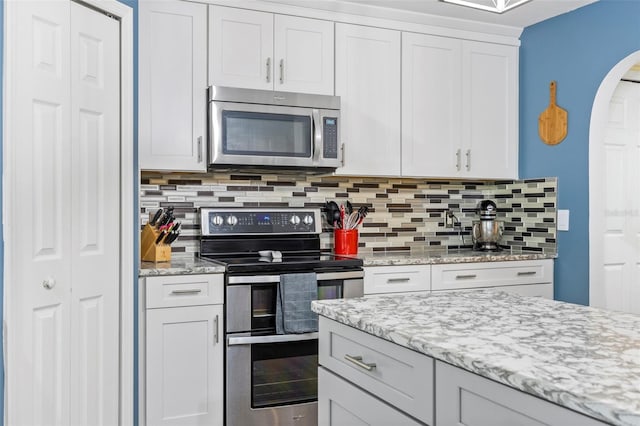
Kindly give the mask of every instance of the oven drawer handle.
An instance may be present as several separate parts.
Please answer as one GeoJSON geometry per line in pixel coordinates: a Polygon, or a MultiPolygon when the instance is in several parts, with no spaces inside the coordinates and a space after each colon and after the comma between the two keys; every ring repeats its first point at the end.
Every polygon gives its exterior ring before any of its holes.
{"type": "Polygon", "coordinates": [[[255,336],[233,337],[228,337],[228,346],[239,345],[261,344],[270,343],[291,342],[318,339],[318,332],[311,332],[313,333],[295,334],[261,336],[255,336]]]}
{"type": "MultiPolygon", "coordinates": [[[[256,275],[252,276],[228,276],[228,284],[241,284],[274,283],[280,282],[280,275],[256,275]]],[[[318,281],[363,278],[364,274],[362,270],[358,271],[320,273],[316,275],[318,281]]]]}
{"type": "Polygon", "coordinates": [[[345,353],[344,358],[354,364],[368,371],[372,371],[376,368],[376,364],[374,363],[366,363],[362,361],[364,357],[360,356],[353,356],[345,353]]]}

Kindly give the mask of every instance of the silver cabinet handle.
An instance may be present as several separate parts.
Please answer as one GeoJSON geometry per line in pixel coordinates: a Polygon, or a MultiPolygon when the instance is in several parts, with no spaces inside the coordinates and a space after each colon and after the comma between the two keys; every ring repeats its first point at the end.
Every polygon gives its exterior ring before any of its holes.
{"type": "Polygon", "coordinates": [[[456,152],[456,170],[459,171],[461,170],[461,149],[458,149],[456,152]]]}
{"type": "Polygon", "coordinates": [[[216,315],[214,319],[214,342],[216,345],[219,341],[219,315],[216,315]]]}
{"type": "Polygon", "coordinates": [[[536,271],[520,271],[516,274],[519,276],[526,276],[535,275],[536,273],[536,271]]]}
{"type": "Polygon", "coordinates": [[[309,332],[311,333],[293,334],[259,336],[251,336],[229,337],[227,341],[227,346],[242,345],[262,344],[269,343],[294,342],[318,339],[319,333],[317,332],[309,332]]]}
{"type": "Polygon", "coordinates": [[[346,354],[345,353],[344,358],[354,364],[368,371],[372,371],[376,368],[376,364],[374,363],[366,363],[362,361],[364,357],[360,356],[353,356],[346,354]]]}
{"type": "Polygon", "coordinates": [[[466,170],[469,171],[470,171],[471,165],[471,149],[468,149],[466,152],[467,161],[466,164],[466,170]]]}
{"type": "Polygon", "coordinates": [[[475,274],[470,274],[468,275],[456,275],[456,279],[472,279],[477,277],[477,275],[475,274]]]}
{"type": "Polygon", "coordinates": [[[50,290],[56,285],[56,282],[54,278],[50,277],[49,277],[44,280],[43,280],[42,284],[45,289],[50,290]]]}
{"type": "Polygon", "coordinates": [[[266,61],[266,81],[268,84],[271,80],[271,59],[269,56],[266,61]]]}
{"type": "Polygon", "coordinates": [[[279,64],[280,74],[280,80],[279,78],[280,84],[282,84],[284,83],[284,59],[281,59],[279,64]]]}
{"type": "Polygon", "coordinates": [[[388,280],[387,278],[387,283],[405,282],[409,282],[410,280],[410,278],[389,278],[388,280]]]}
{"type": "Polygon", "coordinates": [[[199,136],[197,139],[197,159],[198,163],[202,162],[202,156],[203,158],[202,151],[202,136],[199,136]]]}
{"type": "Polygon", "coordinates": [[[344,168],[345,162],[345,146],[343,142],[341,145],[341,154],[342,158],[341,160],[341,164],[344,168]]]}
{"type": "Polygon", "coordinates": [[[185,289],[183,290],[174,290],[170,293],[172,294],[179,295],[192,295],[197,294],[201,292],[201,289],[185,289]]]}

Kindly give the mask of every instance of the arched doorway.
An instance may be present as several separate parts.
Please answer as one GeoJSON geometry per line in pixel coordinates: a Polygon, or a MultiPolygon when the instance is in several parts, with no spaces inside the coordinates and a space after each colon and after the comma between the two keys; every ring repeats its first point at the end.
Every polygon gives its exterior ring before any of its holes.
{"type": "Polygon", "coordinates": [[[640,135],[631,141],[612,142],[611,121],[624,117],[639,127],[640,112],[629,118],[629,101],[640,104],[640,99],[633,101],[632,87],[619,87],[622,78],[633,66],[640,63],[640,50],[628,56],[613,67],[603,80],[595,96],[590,123],[589,152],[589,237],[590,305],[617,310],[640,312],[640,225],[640,217],[638,209],[640,202],[640,135]],[[618,103],[618,94],[631,95],[618,103]],[[615,93],[617,98],[612,103],[615,93]]]}

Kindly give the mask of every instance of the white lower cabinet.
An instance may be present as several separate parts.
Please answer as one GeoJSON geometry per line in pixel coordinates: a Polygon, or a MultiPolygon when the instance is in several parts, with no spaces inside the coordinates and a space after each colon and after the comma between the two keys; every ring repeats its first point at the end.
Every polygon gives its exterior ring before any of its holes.
{"type": "Polygon", "coordinates": [[[431,274],[431,291],[448,290],[457,290],[477,288],[492,288],[525,296],[538,296],[553,299],[553,259],[493,262],[446,264],[432,265],[431,274]]]}
{"type": "Polygon", "coordinates": [[[223,286],[222,275],[189,275],[146,278],[145,287],[146,292],[145,345],[146,363],[146,425],[223,425],[223,286]]]}
{"type": "Polygon", "coordinates": [[[398,426],[417,426],[421,424],[405,414],[345,380],[323,368],[319,366],[318,377],[318,426],[387,426],[391,425],[398,426]]]}
{"type": "Polygon", "coordinates": [[[365,268],[364,287],[364,295],[408,292],[429,291],[431,286],[431,265],[403,265],[397,266],[371,266],[365,268]]]}
{"type": "Polygon", "coordinates": [[[436,361],[436,426],[514,426],[593,426],[606,424],[501,384],[440,361],[436,361]]]}

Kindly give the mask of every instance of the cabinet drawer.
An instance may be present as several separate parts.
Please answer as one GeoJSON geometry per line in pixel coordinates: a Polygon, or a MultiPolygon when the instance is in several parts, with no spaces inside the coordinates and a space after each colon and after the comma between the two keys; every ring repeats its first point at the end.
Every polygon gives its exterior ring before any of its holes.
{"type": "Polygon", "coordinates": [[[198,305],[219,304],[224,304],[224,283],[223,274],[204,274],[202,275],[162,276],[158,277],[147,277],[145,285],[146,291],[146,309],[169,307],[192,306],[198,305]]]}
{"type": "Polygon", "coordinates": [[[429,425],[433,425],[434,377],[434,360],[427,356],[328,319],[320,316],[319,359],[320,365],[349,381],[355,383],[366,391],[404,412],[429,425]]]}
{"type": "Polygon", "coordinates": [[[364,290],[364,294],[395,293],[400,292],[423,291],[429,291],[431,286],[431,270],[429,265],[413,265],[409,266],[391,266],[365,267],[364,290]]]}
{"type": "Polygon", "coordinates": [[[464,264],[432,265],[432,290],[440,290],[517,285],[540,283],[553,283],[553,259],[546,259],[537,261],[519,261],[491,262],[464,264]]]}
{"type": "Polygon", "coordinates": [[[364,391],[323,368],[319,366],[318,373],[318,426],[351,426],[355,425],[382,426],[418,426],[422,424],[364,391]]]}

